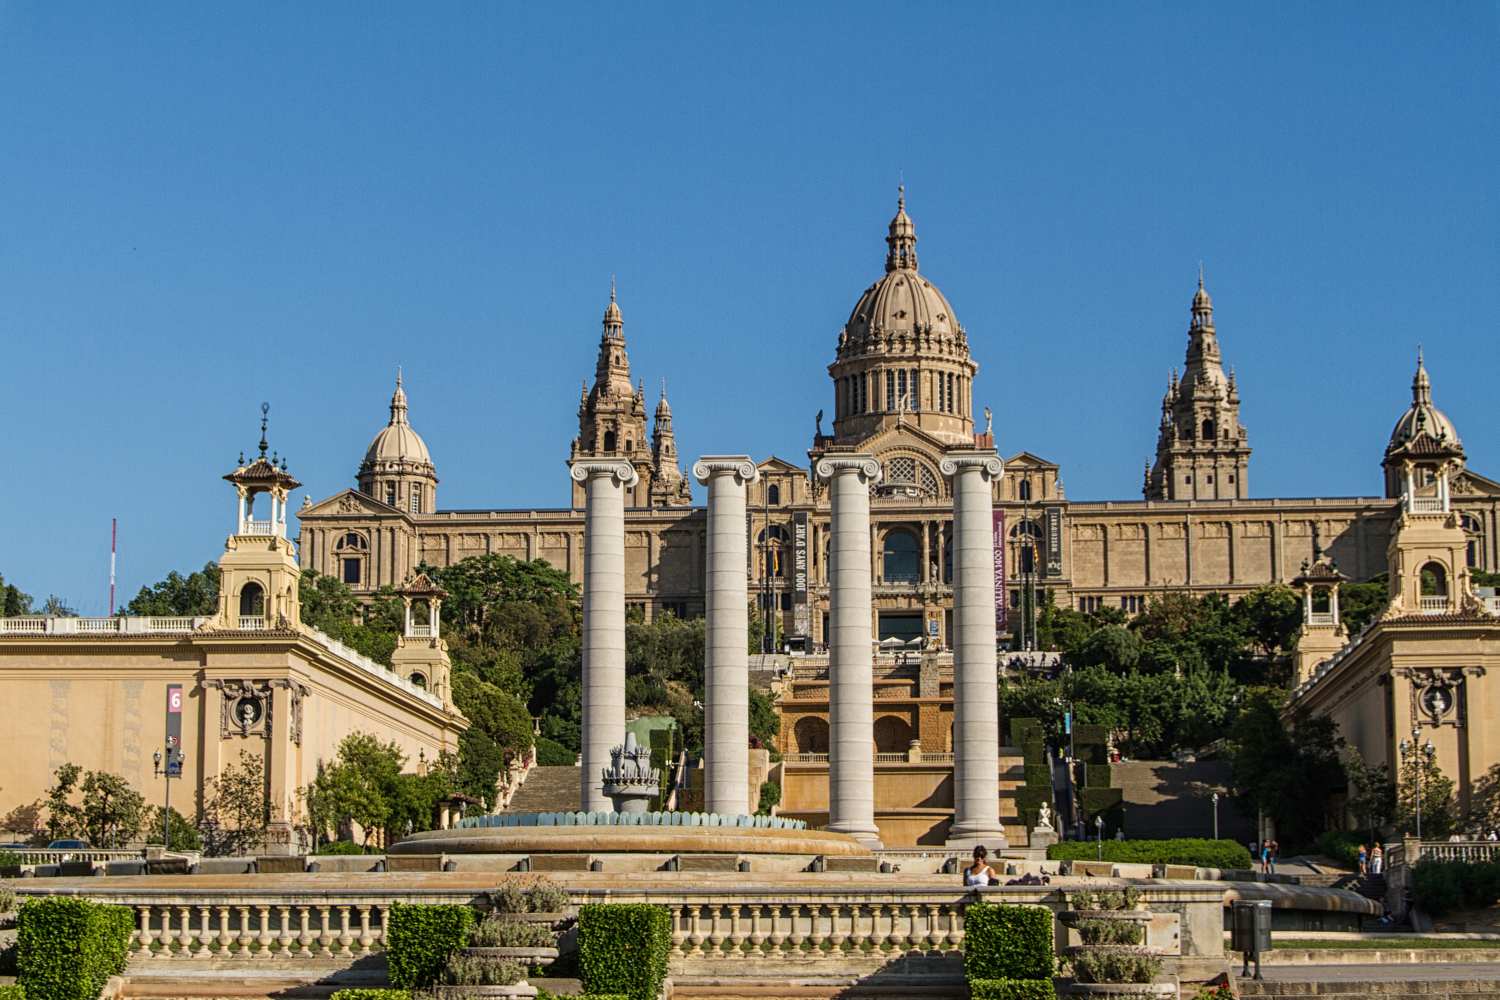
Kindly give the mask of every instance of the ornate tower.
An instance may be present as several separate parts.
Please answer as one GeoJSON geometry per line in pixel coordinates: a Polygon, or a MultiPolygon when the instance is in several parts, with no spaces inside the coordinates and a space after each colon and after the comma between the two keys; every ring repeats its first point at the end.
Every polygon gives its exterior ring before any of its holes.
{"type": "Polygon", "coordinates": [[[297,627],[300,623],[299,581],[301,572],[294,545],[286,536],[287,500],[290,492],[301,484],[287,472],[285,459],[278,460],[274,452],[269,458],[266,434],[269,404],[262,404],[261,434],[258,458],[247,464],[242,453],[236,470],[222,477],[236,488],[238,516],[220,561],[219,608],[214,628],[255,631],[297,627]],[[264,511],[256,511],[261,497],[266,498],[264,511]]]}
{"type": "Polygon", "coordinates": [[[834,442],[855,445],[880,430],[898,423],[918,427],[938,438],[965,447],[973,447],[972,381],[978,366],[970,357],[967,335],[943,294],[918,271],[915,227],[905,208],[903,187],[898,189],[898,211],[888,226],[885,275],[863,293],[839,335],[836,357],[828,370],[835,386],[834,442]]]}
{"type": "Polygon", "coordinates": [[[1198,286],[1192,302],[1186,365],[1180,381],[1174,368],[1163,400],[1155,464],[1149,472],[1143,495],[1149,500],[1241,499],[1248,497],[1248,464],[1250,453],[1247,431],[1239,422],[1239,397],[1234,374],[1225,375],[1213,320],[1213,307],[1200,270],[1198,286]]]}
{"type": "Polygon", "coordinates": [[[1301,592],[1303,599],[1303,624],[1297,644],[1294,676],[1291,683],[1294,688],[1311,678],[1317,667],[1346,645],[1350,636],[1340,618],[1339,587],[1346,579],[1331,559],[1323,555],[1315,537],[1314,559],[1310,562],[1303,562],[1299,576],[1292,581],[1292,586],[1301,592]]]}
{"type": "Polygon", "coordinates": [[[654,507],[677,506],[691,506],[690,484],[680,468],[672,424],[671,409],[667,398],[665,380],[663,381],[661,396],[655,412],[652,439],[652,471],[650,487],[650,504],[654,507]]]}
{"type": "Polygon", "coordinates": [[[424,573],[420,573],[397,590],[404,604],[404,626],[391,657],[392,670],[415,686],[428,691],[441,700],[446,708],[454,712],[450,681],[451,667],[447,646],[440,633],[440,607],[447,593],[424,573]]]}
{"type": "Polygon", "coordinates": [[[1385,496],[1393,498],[1409,494],[1420,497],[1436,496],[1440,468],[1447,468],[1450,476],[1464,468],[1465,456],[1461,441],[1452,421],[1433,404],[1431,383],[1419,347],[1416,370],[1412,383],[1412,403],[1394,425],[1382,462],[1385,478],[1385,496]]]}
{"type": "Polygon", "coordinates": [[[372,441],[357,474],[358,489],[366,495],[409,513],[431,514],[436,511],[435,496],[438,479],[425,442],[408,422],[408,404],[399,368],[390,405],[389,424],[380,430],[372,441]]]}
{"type": "MultiPolygon", "coordinates": [[[[638,482],[626,496],[626,505],[639,507],[648,505],[653,461],[651,443],[647,436],[644,387],[632,387],[621,313],[612,280],[610,300],[605,312],[593,387],[584,391],[579,406],[579,433],[572,443],[570,462],[585,458],[617,458],[629,462],[636,471],[638,482]]],[[[573,507],[583,507],[585,502],[584,485],[570,478],[573,507]]]]}

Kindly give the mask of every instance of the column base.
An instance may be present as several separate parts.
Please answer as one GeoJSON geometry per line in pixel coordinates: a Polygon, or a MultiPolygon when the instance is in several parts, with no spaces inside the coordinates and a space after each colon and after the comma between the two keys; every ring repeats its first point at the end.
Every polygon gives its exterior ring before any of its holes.
{"type": "Polygon", "coordinates": [[[971,851],[978,846],[985,846],[991,859],[998,858],[1001,852],[1009,848],[1008,840],[1002,829],[998,827],[992,830],[965,830],[961,828],[951,829],[945,842],[945,849],[971,851]]]}
{"type": "Polygon", "coordinates": [[[883,849],[883,843],[880,838],[879,829],[873,826],[865,826],[855,823],[845,823],[835,824],[831,823],[825,828],[831,832],[841,833],[852,837],[871,850],[878,850],[883,849]]]}

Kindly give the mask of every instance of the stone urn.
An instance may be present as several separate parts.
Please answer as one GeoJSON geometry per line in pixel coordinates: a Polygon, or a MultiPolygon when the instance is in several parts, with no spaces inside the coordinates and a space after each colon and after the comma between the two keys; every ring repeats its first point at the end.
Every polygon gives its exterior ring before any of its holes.
{"type": "Polygon", "coordinates": [[[1137,895],[1133,890],[1077,893],[1069,898],[1075,908],[1059,913],[1059,919],[1077,933],[1082,943],[1068,947],[1064,952],[1073,969],[1073,981],[1063,989],[1070,996],[1110,998],[1115,1000],[1177,997],[1178,986],[1175,981],[1158,982],[1162,963],[1160,949],[1146,945],[1148,927],[1153,917],[1151,912],[1136,908],[1137,895]]]}

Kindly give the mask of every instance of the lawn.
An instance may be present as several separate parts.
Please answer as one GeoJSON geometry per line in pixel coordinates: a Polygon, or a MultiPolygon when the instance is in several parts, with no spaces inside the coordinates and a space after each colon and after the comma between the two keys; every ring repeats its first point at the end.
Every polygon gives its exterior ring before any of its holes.
{"type": "Polygon", "coordinates": [[[1432,950],[1495,949],[1500,948],[1500,940],[1431,938],[1414,936],[1404,937],[1325,939],[1273,938],[1274,949],[1289,950],[1404,950],[1417,949],[1432,950]]]}

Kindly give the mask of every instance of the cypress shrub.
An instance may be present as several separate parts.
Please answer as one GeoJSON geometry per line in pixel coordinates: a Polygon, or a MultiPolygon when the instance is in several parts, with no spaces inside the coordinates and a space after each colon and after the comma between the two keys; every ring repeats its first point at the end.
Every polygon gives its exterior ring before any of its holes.
{"type": "Polygon", "coordinates": [[[1030,787],[1051,788],[1051,769],[1044,764],[1038,765],[1026,764],[1024,771],[1024,783],[1030,787]]]}
{"type": "Polygon", "coordinates": [[[1104,820],[1104,836],[1109,837],[1122,826],[1123,812],[1122,808],[1123,794],[1122,790],[1117,788],[1086,787],[1081,790],[1080,802],[1089,819],[1089,832],[1094,833],[1093,817],[1102,816],[1104,820]]]}
{"type": "Polygon", "coordinates": [[[1011,718],[1009,725],[1010,746],[1024,748],[1028,742],[1042,742],[1045,738],[1045,731],[1040,721],[1034,718],[1026,717],[1011,718]]]}
{"type": "Polygon", "coordinates": [[[1089,763],[1084,766],[1084,788],[1093,788],[1108,789],[1111,784],[1111,778],[1110,765],[1106,763],[1102,764],[1089,763]]]}
{"type": "Polygon", "coordinates": [[[590,904],[580,907],[578,921],[578,945],[581,979],[589,996],[619,994],[634,1000],[656,1000],[666,978],[671,939],[671,922],[667,908],[648,904],[590,904]]]}
{"type": "Polygon", "coordinates": [[[393,902],[388,913],[387,940],[386,947],[389,979],[396,986],[405,989],[426,988],[438,982],[451,955],[466,945],[474,920],[473,911],[466,905],[430,905],[393,902]]]}
{"type": "Polygon", "coordinates": [[[133,912],[127,907],[102,904],[68,896],[28,900],[18,913],[18,982],[30,1000],[97,1000],[109,977],[124,971],[134,930],[133,912]]]}
{"type": "Polygon", "coordinates": [[[969,981],[970,994],[973,1000],[1056,1000],[1057,995],[1054,982],[1051,978],[1041,979],[973,979],[969,981]]]}
{"type": "Polygon", "coordinates": [[[1054,967],[1053,915],[1049,909],[1039,906],[976,903],[965,908],[965,931],[963,947],[965,974],[969,980],[1050,980],[1054,967]]]}

